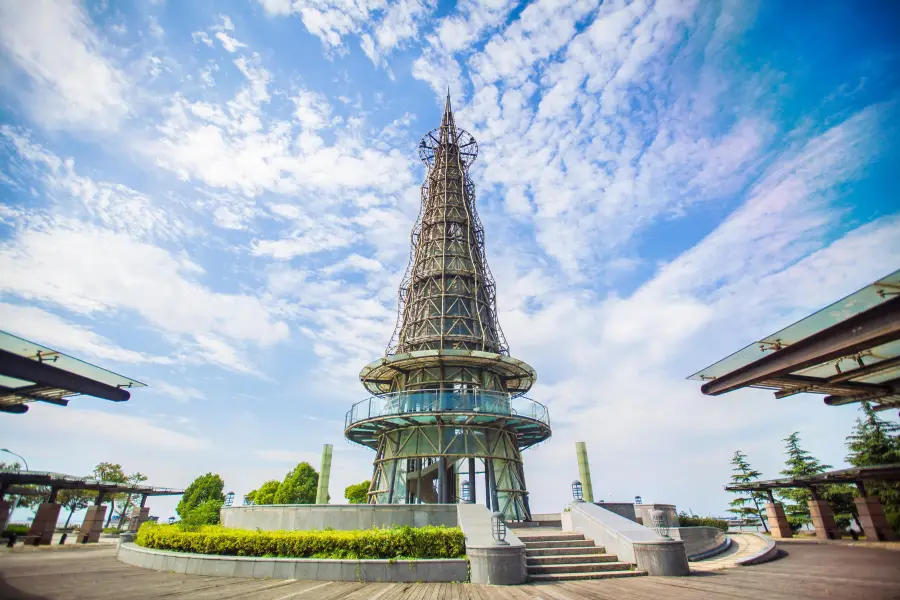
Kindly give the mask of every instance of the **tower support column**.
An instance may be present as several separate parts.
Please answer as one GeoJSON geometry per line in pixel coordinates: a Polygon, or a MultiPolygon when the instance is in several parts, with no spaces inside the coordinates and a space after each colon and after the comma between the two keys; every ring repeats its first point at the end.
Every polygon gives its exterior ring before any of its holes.
{"type": "Polygon", "coordinates": [[[468,460],[468,471],[469,493],[469,497],[468,502],[474,505],[475,501],[475,458],[471,456],[468,460]]]}

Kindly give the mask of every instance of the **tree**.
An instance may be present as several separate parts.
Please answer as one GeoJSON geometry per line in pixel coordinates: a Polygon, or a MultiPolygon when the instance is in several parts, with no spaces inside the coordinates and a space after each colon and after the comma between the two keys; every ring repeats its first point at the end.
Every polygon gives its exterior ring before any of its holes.
{"type": "MultiPolygon", "coordinates": [[[[730,502],[731,508],[727,511],[732,513],[738,518],[744,519],[750,524],[762,523],[764,530],[768,532],[767,526],[760,508],[760,501],[765,502],[765,495],[761,492],[745,492],[737,491],[738,497],[730,502]]],[[[746,455],[737,449],[731,461],[733,466],[731,480],[732,485],[745,484],[759,479],[761,475],[759,471],[752,469],[746,459],[746,455]]]]}
{"type": "Polygon", "coordinates": [[[208,473],[198,477],[189,485],[176,508],[176,512],[187,525],[217,524],[219,520],[219,510],[224,504],[225,497],[223,493],[224,482],[218,474],[208,473]]]}
{"type": "Polygon", "coordinates": [[[357,484],[351,485],[345,488],[345,497],[350,504],[364,504],[368,502],[368,491],[371,483],[367,480],[357,484]]]}
{"type": "MultiPolygon", "coordinates": [[[[12,507],[32,508],[42,503],[50,492],[49,488],[43,486],[29,485],[24,485],[19,487],[21,487],[33,490],[35,494],[19,495],[12,504],[12,507]]],[[[18,461],[10,463],[0,462],[0,470],[21,471],[21,465],[18,461]]]]}
{"type": "MultiPolygon", "coordinates": [[[[786,455],[785,468],[779,474],[789,477],[796,477],[817,475],[831,468],[831,466],[821,463],[809,453],[800,447],[799,432],[793,432],[789,437],[784,439],[786,443],[786,455]]],[[[780,498],[790,501],[785,508],[786,515],[792,523],[792,527],[798,524],[805,524],[810,522],[808,502],[811,498],[810,490],[804,488],[785,488],[777,492],[780,498]]]]}
{"type": "Polygon", "coordinates": [[[268,480],[259,489],[254,490],[247,494],[247,499],[257,505],[263,505],[274,504],[274,498],[277,491],[281,484],[281,482],[274,480],[268,480]]]}
{"type": "MultiPolygon", "coordinates": [[[[142,494],[136,494],[126,493],[121,495],[124,497],[124,502],[119,513],[118,529],[121,529],[124,524],[127,511],[130,507],[138,502],[142,494]]],[[[140,472],[137,472],[127,477],[127,484],[131,486],[135,486],[145,481],[147,481],[148,477],[140,472]]]]}
{"type": "Polygon", "coordinates": [[[274,496],[274,504],[315,504],[316,499],[319,475],[313,467],[308,462],[301,462],[289,473],[285,477],[274,496]]]}
{"type": "MultiPolygon", "coordinates": [[[[101,462],[94,468],[93,473],[94,478],[106,482],[110,482],[123,484],[127,482],[127,478],[120,464],[101,462]]],[[[104,497],[110,502],[110,512],[107,518],[106,527],[109,527],[114,511],[115,513],[116,500],[120,499],[124,500],[124,494],[111,494],[104,497]]]]}
{"type": "Polygon", "coordinates": [[[57,499],[57,503],[69,511],[64,527],[68,527],[72,516],[75,511],[89,507],[96,497],[96,494],[85,490],[71,489],[63,489],[58,492],[57,499]]]}
{"type": "MultiPolygon", "coordinates": [[[[868,402],[863,402],[860,407],[863,415],[857,418],[853,432],[847,437],[846,444],[849,452],[846,458],[847,462],[856,467],[861,467],[900,463],[900,425],[881,419],[868,402]]],[[[887,518],[893,529],[900,532],[900,483],[893,482],[866,482],[867,494],[877,496],[883,505],[887,518]]]]}

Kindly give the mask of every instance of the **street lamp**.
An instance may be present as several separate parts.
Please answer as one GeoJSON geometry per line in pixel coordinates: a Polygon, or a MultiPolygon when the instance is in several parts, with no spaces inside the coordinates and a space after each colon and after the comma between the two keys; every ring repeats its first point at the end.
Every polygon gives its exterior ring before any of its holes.
{"type": "Polygon", "coordinates": [[[642,497],[640,496],[635,496],[634,500],[634,504],[638,505],[642,504],[642,497]]]}
{"type": "Polygon", "coordinates": [[[25,466],[26,471],[30,470],[28,466],[27,461],[20,455],[9,450],[10,449],[2,448],[4,449],[0,449],[0,452],[4,452],[15,456],[21,459],[25,466]]]}
{"type": "Polygon", "coordinates": [[[572,481],[572,489],[573,497],[576,502],[583,502],[583,492],[582,483],[578,480],[572,481]]]}
{"type": "Polygon", "coordinates": [[[468,502],[472,500],[470,496],[470,487],[468,481],[463,481],[461,485],[461,494],[463,501],[468,502]]]}
{"type": "Polygon", "coordinates": [[[225,497],[224,506],[229,507],[233,505],[235,494],[232,490],[225,497]]]}

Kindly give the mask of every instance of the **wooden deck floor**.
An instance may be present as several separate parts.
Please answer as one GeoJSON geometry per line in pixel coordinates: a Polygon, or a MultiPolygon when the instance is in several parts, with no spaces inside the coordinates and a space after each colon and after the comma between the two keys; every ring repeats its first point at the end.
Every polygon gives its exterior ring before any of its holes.
{"type": "Polygon", "coordinates": [[[380,584],[237,579],[180,575],[150,571],[124,565],[115,560],[113,549],[69,549],[0,553],[0,600],[77,600],[182,598],[192,600],[486,600],[491,599],[514,600],[536,599],[549,600],[677,600],[703,598],[787,600],[807,598],[886,600],[900,599],[900,553],[888,550],[793,543],[784,543],[786,555],[771,563],[679,578],[650,577],[505,587],[464,584],[380,584]]]}

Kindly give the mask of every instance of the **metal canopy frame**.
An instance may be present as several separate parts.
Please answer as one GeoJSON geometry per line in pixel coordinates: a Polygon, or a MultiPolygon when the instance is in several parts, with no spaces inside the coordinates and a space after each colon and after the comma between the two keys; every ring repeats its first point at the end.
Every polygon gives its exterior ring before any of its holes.
{"type": "Polygon", "coordinates": [[[785,398],[800,393],[826,393],[825,404],[833,406],[871,400],[879,411],[900,406],[900,269],[841,300],[764,339],[754,343],[688,378],[705,382],[700,390],[707,395],[719,395],[746,387],[752,387],[774,390],[776,398],[785,398]]]}
{"type": "Polygon", "coordinates": [[[126,401],[131,397],[127,388],[146,387],[143,383],[96,366],[49,348],[0,330],[0,411],[18,414],[26,413],[28,409],[25,403],[35,401],[64,406],[68,404],[68,396],[87,395],[116,402],[126,401]]]}
{"type": "Polygon", "coordinates": [[[763,491],[786,488],[805,488],[820,485],[847,483],[859,483],[869,481],[887,482],[892,481],[900,481],[900,463],[894,464],[850,468],[830,471],[812,476],[793,477],[753,482],[724,487],[726,491],[763,491]]]}
{"type": "Polygon", "coordinates": [[[0,489],[4,493],[13,493],[14,489],[12,486],[27,485],[37,485],[44,486],[54,489],[74,489],[98,491],[104,493],[129,493],[150,496],[183,495],[184,490],[151,486],[130,485],[52,472],[0,470],[0,489]]]}

